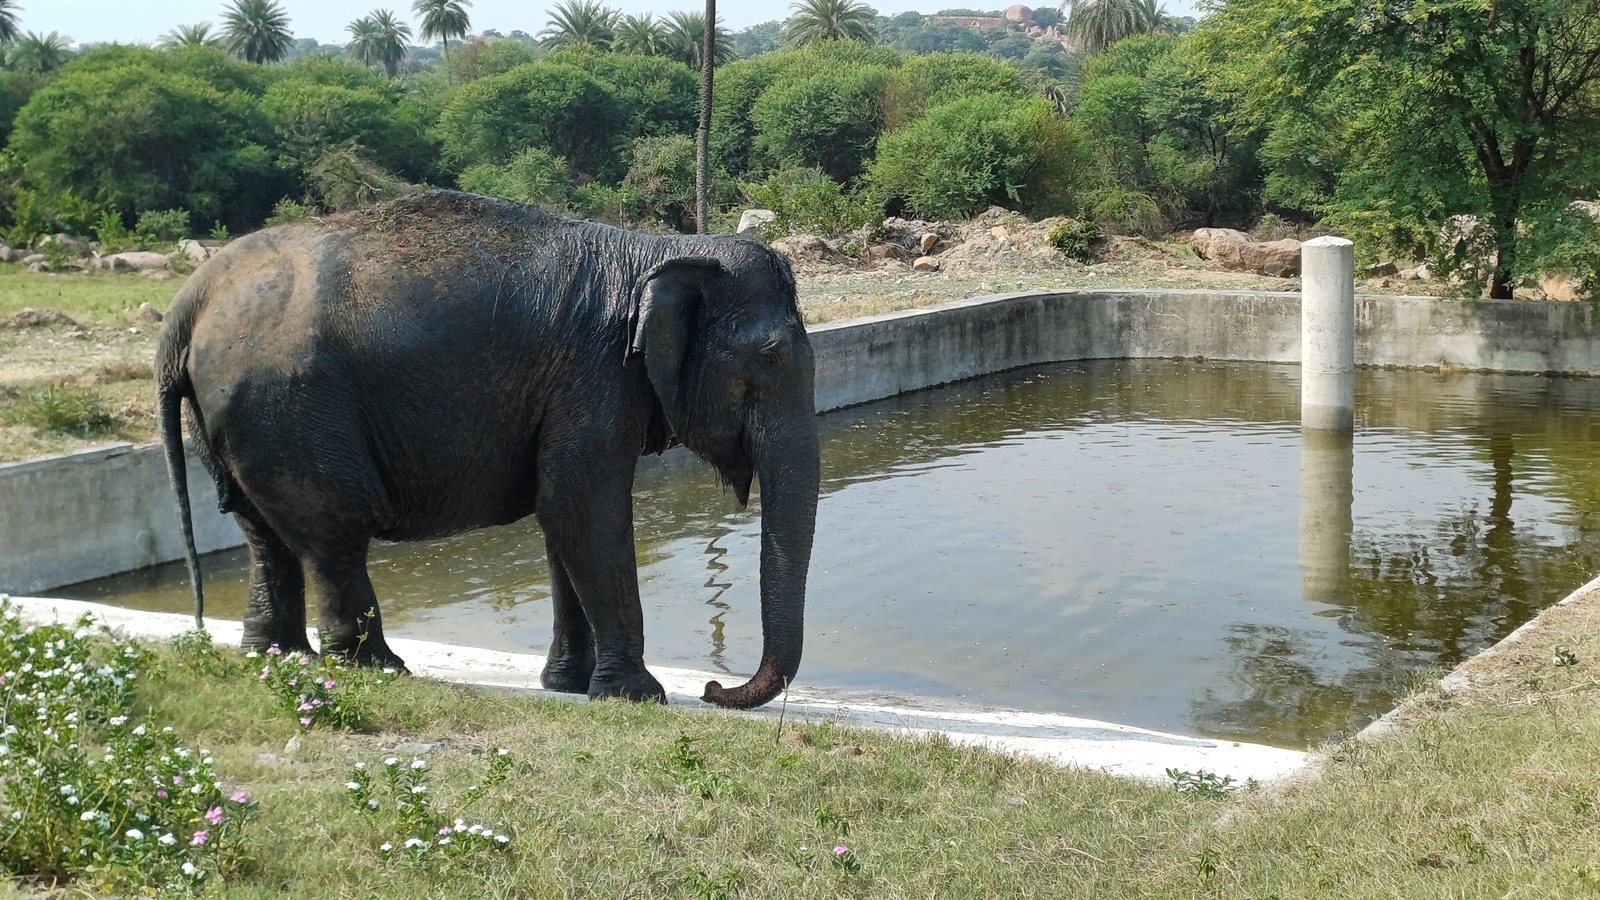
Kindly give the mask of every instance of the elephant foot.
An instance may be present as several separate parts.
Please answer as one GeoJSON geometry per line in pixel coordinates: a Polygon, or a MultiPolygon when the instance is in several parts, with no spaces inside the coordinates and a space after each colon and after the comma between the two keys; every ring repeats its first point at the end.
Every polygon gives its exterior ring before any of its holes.
{"type": "Polygon", "coordinates": [[[253,626],[247,619],[241,641],[241,650],[245,652],[264,652],[274,646],[285,653],[302,652],[309,655],[316,654],[303,629],[272,628],[263,626],[253,626]]]}
{"type": "Polygon", "coordinates": [[[383,640],[369,640],[346,646],[342,643],[325,642],[322,649],[322,655],[335,657],[362,667],[392,669],[402,674],[411,674],[403,660],[390,649],[383,640]]]}
{"type": "Polygon", "coordinates": [[[583,694],[589,693],[594,672],[594,663],[592,658],[588,659],[569,657],[558,658],[550,657],[541,673],[540,680],[543,688],[550,691],[583,694]]]}
{"type": "Polygon", "coordinates": [[[649,701],[666,704],[665,690],[656,678],[641,667],[627,672],[596,670],[589,683],[587,694],[590,699],[615,698],[638,702],[649,701]]]}

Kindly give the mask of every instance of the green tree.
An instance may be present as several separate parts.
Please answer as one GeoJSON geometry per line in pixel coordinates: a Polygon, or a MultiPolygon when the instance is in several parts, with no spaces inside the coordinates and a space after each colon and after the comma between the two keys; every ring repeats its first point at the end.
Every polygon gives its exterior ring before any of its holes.
{"type": "Polygon", "coordinates": [[[694,232],[696,227],[697,185],[696,142],[685,134],[642,138],[635,142],[632,151],[632,162],[622,183],[634,205],[635,214],[660,221],[679,231],[694,232]]]}
{"type": "Polygon", "coordinates": [[[540,36],[550,47],[565,47],[577,44],[585,44],[602,49],[609,49],[620,19],[620,13],[596,0],[564,0],[555,4],[550,13],[546,28],[540,32],[540,36]]]}
{"type": "Polygon", "coordinates": [[[875,11],[859,0],[799,0],[791,6],[793,13],[784,26],[789,41],[799,47],[834,40],[854,40],[870,43],[875,42],[875,11]]]}
{"type": "Polygon", "coordinates": [[[557,211],[564,208],[572,192],[572,178],[565,160],[540,147],[530,147],[519,152],[505,165],[478,164],[467,168],[457,179],[462,190],[508,199],[557,211]]]}
{"type": "Polygon", "coordinates": [[[16,39],[19,33],[19,20],[18,13],[20,8],[14,0],[0,0],[0,44],[8,43],[16,39]]]}
{"type": "Polygon", "coordinates": [[[1017,67],[983,55],[972,53],[941,53],[912,56],[890,74],[885,89],[885,128],[892,131],[919,117],[926,109],[962,97],[985,93],[1024,96],[1029,93],[1017,67]]]}
{"type": "Polygon", "coordinates": [[[558,51],[546,57],[546,62],[572,65],[583,70],[604,84],[622,107],[628,119],[626,141],[630,143],[637,137],[670,134],[688,134],[696,128],[699,84],[695,73],[681,63],[667,58],[618,53],[603,53],[591,47],[579,45],[567,50],[558,51]]]}
{"type": "Polygon", "coordinates": [[[516,40],[491,37],[479,37],[461,44],[445,63],[451,83],[463,83],[494,75],[503,74],[519,66],[534,62],[536,56],[529,47],[516,40]]]}
{"type": "Polygon", "coordinates": [[[1493,264],[1488,286],[1491,297],[1509,299],[1522,268],[1519,224],[1600,189],[1600,40],[1600,0],[1502,0],[1491,6],[1479,0],[1316,0],[1232,0],[1207,21],[1199,36],[1222,87],[1246,97],[1242,125],[1331,134],[1341,165],[1322,191],[1307,191],[1313,209],[1355,235],[1368,250],[1431,238],[1451,215],[1473,215],[1493,234],[1493,264]]]}
{"type": "MultiPolygon", "coordinates": [[[[705,16],[703,12],[675,12],[669,14],[663,27],[665,54],[677,60],[697,72],[703,69],[705,34],[705,16]]],[[[733,56],[732,40],[728,32],[719,24],[715,34],[716,65],[720,66],[732,60],[733,56]]]]}
{"type": "Polygon", "coordinates": [[[412,35],[409,25],[398,20],[391,10],[378,9],[365,17],[358,19],[346,28],[353,37],[346,51],[352,59],[366,66],[381,66],[390,79],[397,77],[399,65],[405,60],[408,43],[412,35]]]}
{"type": "Polygon", "coordinates": [[[611,90],[603,83],[576,66],[544,62],[522,66],[504,74],[481,79],[459,89],[441,115],[437,128],[445,161],[458,172],[474,164],[504,165],[526,147],[541,147],[566,160],[575,173],[606,180],[622,175],[618,151],[628,130],[628,115],[611,90]]]}
{"type": "Polygon", "coordinates": [[[224,45],[230,53],[251,63],[258,64],[276,63],[285,57],[292,41],[287,14],[276,0],[234,0],[233,5],[224,12],[224,45]]]}
{"type": "Polygon", "coordinates": [[[174,49],[182,47],[205,46],[221,46],[223,40],[212,33],[212,24],[208,22],[201,22],[191,25],[180,25],[161,37],[160,46],[165,49],[174,49]]]}
{"type": "Polygon", "coordinates": [[[42,34],[30,31],[13,42],[5,52],[7,65],[18,71],[40,73],[52,72],[62,67],[72,55],[67,38],[53,31],[48,34],[42,34]]]}
{"type": "Polygon", "coordinates": [[[470,18],[465,8],[471,5],[470,0],[415,0],[412,11],[422,19],[418,36],[424,41],[437,39],[442,40],[447,63],[449,55],[449,43],[451,38],[464,39],[470,30],[470,18]]]}
{"type": "Polygon", "coordinates": [[[1070,0],[1065,30],[1067,35],[1086,52],[1097,55],[1116,42],[1132,35],[1148,33],[1156,28],[1154,0],[1070,0]]]}
{"type": "Polygon", "coordinates": [[[1059,117],[1050,101],[988,94],[959,99],[932,109],[910,126],[881,137],[867,181],[886,197],[899,198],[917,215],[932,218],[955,218],[973,214],[996,204],[1043,215],[1069,212],[1082,167],[1078,140],[1070,123],[1059,117]]]}
{"type": "Polygon", "coordinates": [[[775,164],[818,168],[836,181],[845,182],[860,174],[884,125],[882,101],[887,69],[870,66],[839,72],[820,72],[808,77],[777,83],[762,94],[749,113],[757,129],[756,144],[775,164]]]}
{"type": "Polygon", "coordinates": [[[666,32],[650,13],[639,16],[628,15],[623,18],[616,28],[611,48],[616,52],[648,56],[655,56],[663,53],[666,47],[666,32]]]}

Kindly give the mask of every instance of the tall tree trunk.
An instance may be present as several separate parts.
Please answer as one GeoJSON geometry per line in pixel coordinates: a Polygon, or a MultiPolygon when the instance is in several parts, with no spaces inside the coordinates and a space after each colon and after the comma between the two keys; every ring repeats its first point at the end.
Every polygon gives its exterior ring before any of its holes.
{"type": "Polygon", "coordinates": [[[716,0],[706,0],[704,43],[703,43],[701,99],[696,154],[696,233],[704,234],[709,231],[710,206],[709,189],[709,141],[712,115],[716,41],[715,29],[716,17],[716,0]]]}

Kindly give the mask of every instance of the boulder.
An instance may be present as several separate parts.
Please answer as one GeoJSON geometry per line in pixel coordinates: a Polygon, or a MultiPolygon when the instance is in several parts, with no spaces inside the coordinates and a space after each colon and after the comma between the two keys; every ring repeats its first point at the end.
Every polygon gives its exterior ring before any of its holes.
{"type": "Polygon", "coordinates": [[[1363,271],[1364,277],[1369,279],[1380,278],[1397,275],[1399,270],[1395,263],[1391,262],[1383,262],[1366,266],[1363,271]]]}
{"type": "Polygon", "coordinates": [[[1587,299],[1586,285],[1583,278],[1565,272],[1547,272],[1540,277],[1540,289],[1546,299],[1558,301],[1569,302],[1587,299]]]}
{"type": "Polygon", "coordinates": [[[35,241],[34,249],[38,250],[49,244],[54,244],[64,249],[71,258],[80,259],[88,256],[90,251],[88,244],[80,239],[64,233],[58,233],[50,236],[42,236],[35,241]]]}
{"type": "Polygon", "coordinates": [[[1190,238],[1191,245],[1202,258],[1219,262],[1227,268],[1238,271],[1253,271],[1276,277],[1292,277],[1300,274],[1300,241],[1290,238],[1267,242],[1254,241],[1249,235],[1233,229],[1217,228],[1202,228],[1196,230],[1190,238]]]}
{"type": "Polygon", "coordinates": [[[198,240],[190,239],[185,239],[178,242],[178,251],[185,255],[192,264],[198,265],[216,254],[220,248],[213,245],[208,245],[198,240]]]}
{"type": "Polygon", "coordinates": [[[914,271],[937,272],[940,268],[940,262],[936,258],[929,256],[922,256],[913,261],[912,267],[914,271]]]}
{"type": "Polygon", "coordinates": [[[1252,242],[1244,248],[1247,269],[1272,277],[1287,278],[1299,276],[1301,269],[1301,241],[1290,238],[1267,242],[1252,242]]]}
{"type": "Polygon", "coordinates": [[[64,327],[74,330],[81,330],[81,326],[65,314],[53,309],[36,310],[29,307],[9,317],[0,318],[0,329],[17,329],[64,327]]]}
{"type": "Polygon", "coordinates": [[[150,303],[147,301],[140,304],[138,311],[141,318],[151,323],[160,323],[163,318],[163,314],[159,311],[150,303]]]}
{"type": "Polygon", "coordinates": [[[21,261],[25,256],[24,252],[11,247],[3,243],[0,243],[0,262],[9,263],[21,261]]]}
{"type": "Polygon", "coordinates": [[[902,252],[896,245],[885,243],[879,243],[868,247],[864,252],[863,257],[865,264],[874,265],[899,258],[902,252]]]}
{"type": "Polygon", "coordinates": [[[747,209],[742,214],[736,232],[742,234],[753,231],[757,231],[763,226],[776,220],[776,215],[773,211],[762,209],[747,209]]]}
{"type": "Polygon", "coordinates": [[[130,251],[101,258],[101,268],[110,268],[116,271],[139,271],[165,269],[170,265],[171,259],[167,255],[146,251],[130,251]]]}
{"type": "Polygon", "coordinates": [[[20,262],[31,267],[32,266],[39,265],[43,263],[45,259],[44,254],[34,253],[21,258],[20,262]]]}
{"type": "Polygon", "coordinates": [[[844,262],[844,257],[823,239],[814,235],[792,235],[773,242],[770,247],[786,256],[793,263],[800,264],[833,263],[844,262]]]}
{"type": "Polygon", "coordinates": [[[918,239],[918,244],[921,250],[924,255],[931,253],[938,244],[940,239],[938,235],[933,233],[922,233],[918,239]]]}
{"type": "Polygon", "coordinates": [[[1005,10],[1004,15],[1005,19],[1009,22],[1025,25],[1029,25],[1034,23],[1032,11],[1028,6],[1017,4],[1009,7],[1005,10]]]}

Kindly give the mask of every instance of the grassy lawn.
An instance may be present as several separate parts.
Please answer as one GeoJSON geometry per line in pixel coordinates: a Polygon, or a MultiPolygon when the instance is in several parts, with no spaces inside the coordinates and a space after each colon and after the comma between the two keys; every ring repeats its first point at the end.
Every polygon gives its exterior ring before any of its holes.
{"type": "Polygon", "coordinates": [[[405,679],[378,688],[359,732],[317,729],[297,738],[296,724],[242,664],[230,674],[201,674],[189,658],[164,649],[165,674],[140,688],[137,711],[175,728],[189,745],[212,748],[225,790],[245,789],[261,806],[247,833],[251,859],[226,884],[227,896],[385,897],[1046,897],[1051,898],[1600,897],[1600,711],[1593,702],[1600,648],[1600,596],[1550,611],[1544,628],[1520,647],[1475,665],[1475,687],[1448,697],[1434,688],[1419,695],[1411,727],[1384,738],[1332,748],[1321,777],[1213,798],[944,744],[847,730],[826,722],[794,723],[778,741],[773,723],[722,714],[615,703],[567,703],[405,679]],[[512,836],[511,850],[425,864],[383,858],[378,847],[407,837],[352,803],[346,785],[358,760],[377,772],[392,753],[406,769],[417,751],[427,753],[430,796],[446,809],[486,772],[474,751],[498,747],[511,751],[511,777],[462,814],[512,836]],[[835,846],[849,847],[858,871],[835,862],[835,846]],[[1567,647],[1576,664],[1556,665],[1557,646],[1567,647]],[[403,742],[440,745],[421,751],[394,748],[403,742]]]}
{"type": "Polygon", "coordinates": [[[144,301],[163,311],[183,282],[183,277],[157,280],[134,274],[116,274],[98,271],[55,274],[34,273],[19,264],[0,265],[0,319],[28,308],[37,310],[54,309],[83,324],[127,321],[144,301]]]}

